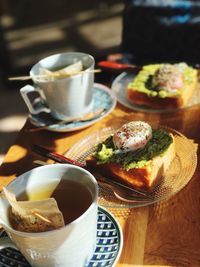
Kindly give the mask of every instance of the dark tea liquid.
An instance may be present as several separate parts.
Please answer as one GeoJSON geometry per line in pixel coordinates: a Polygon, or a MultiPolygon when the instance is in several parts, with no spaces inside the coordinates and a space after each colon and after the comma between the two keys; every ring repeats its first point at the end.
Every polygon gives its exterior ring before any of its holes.
{"type": "MultiPolygon", "coordinates": [[[[75,181],[65,180],[63,178],[54,191],[51,195],[47,194],[53,190],[47,186],[48,187],[41,189],[36,189],[31,192],[31,200],[40,200],[45,198],[52,197],[56,200],[59,208],[62,213],[64,218],[65,224],[67,224],[71,222],[76,219],[86,211],[91,204],[92,202],[92,195],[90,191],[85,186],[80,183],[74,182],[75,181]]],[[[17,230],[17,224],[16,224],[12,214],[11,215],[11,211],[9,211],[10,222],[13,227],[17,230]]],[[[28,200],[27,194],[23,194],[18,197],[17,196],[17,200],[28,200]]]]}
{"type": "Polygon", "coordinates": [[[72,181],[68,181],[64,180],[60,182],[60,183],[57,187],[53,193],[51,197],[55,198],[57,202],[59,208],[62,213],[64,218],[65,224],[67,224],[71,222],[77,218],[86,211],[89,206],[91,205],[92,201],[92,196],[90,191],[83,185],[79,183],[72,181]]]}

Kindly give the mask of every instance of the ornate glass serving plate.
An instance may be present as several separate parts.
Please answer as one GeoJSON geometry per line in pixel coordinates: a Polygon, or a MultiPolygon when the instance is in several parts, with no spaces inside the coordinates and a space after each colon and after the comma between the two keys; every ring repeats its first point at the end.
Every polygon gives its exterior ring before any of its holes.
{"type": "MultiPolygon", "coordinates": [[[[197,162],[196,148],[193,142],[177,131],[166,127],[161,127],[166,129],[168,132],[172,133],[174,137],[175,147],[175,157],[170,166],[163,176],[160,183],[156,186],[152,192],[144,195],[141,199],[137,199],[133,197],[131,199],[127,198],[119,197],[118,193],[112,190],[111,190],[109,186],[99,184],[100,191],[99,200],[99,204],[105,207],[120,208],[128,208],[144,206],[152,204],[162,200],[166,200],[174,195],[187,185],[187,184],[191,179],[193,175],[196,168],[197,162]]],[[[101,142],[114,133],[115,129],[111,127],[99,131],[92,134],[81,140],[72,147],[66,154],[67,157],[74,159],[84,164],[86,158],[93,153],[97,144],[101,142]]]]}

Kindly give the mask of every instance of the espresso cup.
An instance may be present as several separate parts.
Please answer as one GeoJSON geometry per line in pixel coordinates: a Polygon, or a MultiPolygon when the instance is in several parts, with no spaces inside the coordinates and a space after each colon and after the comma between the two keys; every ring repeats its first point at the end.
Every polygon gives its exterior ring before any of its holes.
{"type": "Polygon", "coordinates": [[[50,112],[53,117],[60,120],[67,120],[75,117],[79,117],[90,111],[92,107],[94,78],[94,66],[95,62],[93,57],[88,54],[77,52],[68,52],[66,53],[56,54],[45,58],[41,60],[32,67],[30,71],[30,75],[34,83],[34,86],[28,84],[19,90],[31,114],[37,114],[41,112],[50,112]],[[52,71],[62,69],[81,60],[84,69],[79,73],[68,77],[51,79],[40,79],[41,69],[52,71]],[[31,98],[30,93],[34,92],[39,93],[39,105],[37,97],[37,106],[31,98]]]}
{"type": "MultiPolygon", "coordinates": [[[[45,232],[39,232],[35,233],[19,231],[13,228],[10,222],[9,213],[10,206],[7,199],[0,197],[0,223],[8,234],[12,241],[28,261],[33,267],[64,267],[68,266],[73,267],[81,267],[85,266],[92,256],[96,246],[97,224],[97,209],[98,187],[96,180],[88,171],[76,166],[65,164],[54,164],[35,168],[21,175],[8,185],[7,189],[14,191],[17,197],[26,195],[31,200],[45,198],[49,197],[54,190],[55,193],[59,185],[63,182],[65,186],[68,183],[76,183],[77,187],[81,186],[87,190],[91,196],[91,202],[86,208],[86,210],[64,226],[58,229],[45,232]]],[[[73,196],[76,200],[75,205],[77,209],[83,205],[80,192],[73,188],[73,196]]],[[[68,203],[67,205],[73,205],[73,203],[68,203]]],[[[8,241],[6,245],[10,245],[8,241]]]]}

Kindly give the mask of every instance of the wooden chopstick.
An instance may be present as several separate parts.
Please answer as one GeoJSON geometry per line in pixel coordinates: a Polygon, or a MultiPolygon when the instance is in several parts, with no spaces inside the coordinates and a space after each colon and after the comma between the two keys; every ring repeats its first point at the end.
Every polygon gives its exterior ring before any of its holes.
{"type": "Polygon", "coordinates": [[[45,157],[47,157],[57,162],[62,163],[67,163],[72,164],[77,166],[82,167],[84,168],[86,165],[77,161],[73,159],[67,158],[67,157],[50,150],[44,147],[39,146],[39,145],[34,144],[31,146],[31,150],[36,153],[45,157]]]}
{"type": "MultiPolygon", "coordinates": [[[[102,71],[101,69],[96,69],[92,70],[85,70],[81,71],[73,72],[70,74],[63,74],[55,73],[54,75],[54,73],[43,75],[37,75],[33,77],[36,78],[63,78],[68,77],[79,74],[84,73],[98,73],[102,71]]],[[[7,79],[11,81],[20,80],[27,80],[32,79],[32,76],[19,76],[15,77],[10,77],[7,79]]]]}
{"type": "Polygon", "coordinates": [[[106,177],[104,174],[102,175],[99,173],[97,176],[98,170],[97,172],[87,167],[87,165],[76,160],[72,159],[69,158],[61,154],[59,154],[50,150],[47,148],[39,146],[39,145],[34,144],[31,146],[31,150],[36,153],[42,156],[53,160],[59,163],[67,163],[71,164],[84,168],[92,173],[98,181],[103,182],[109,184],[109,183],[122,188],[129,191],[130,194],[130,192],[134,193],[139,196],[139,195],[148,197],[148,195],[144,192],[132,188],[119,182],[113,180],[106,177]]]}

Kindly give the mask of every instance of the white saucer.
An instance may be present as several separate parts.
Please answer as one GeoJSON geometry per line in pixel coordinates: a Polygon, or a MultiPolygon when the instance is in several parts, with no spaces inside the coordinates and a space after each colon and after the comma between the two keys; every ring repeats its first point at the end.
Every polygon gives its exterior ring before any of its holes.
{"type": "Polygon", "coordinates": [[[94,84],[93,99],[93,105],[91,111],[95,111],[99,108],[103,108],[105,111],[103,114],[96,118],[88,121],[82,122],[74,122],[62,124],[59,124],[59,120],[54,119],[51,115],[52,114],[48,113],[42,112],[36,115],[30,114],[29,115],[29,119],[32,124],[38,127],[42,127],[46,125],[48,125],[45,129],[50,131],[61,132],[68,132],[82,129],[87,127],[95,123],[106,116],[115,108],[116,104],[116,98],[113,92],[109,88],[104,85],[96,83],[94,84]]]}
{"type": "MultiPolygon", "coordinates": [[[[90,261],[85,267],[111,267],[115,266],[115,265],[118,260],[122,250],[123,244],[123,238],[122,231],[120,226],[116,220],[110,212],[104,208],[98,206],[98,211],[97,234],[97,242],[95,251],[90,261]]],[[[30,265],[22,255],[19,251],[10,247],[1,246],[1,237],[3,244],[3,240],[6,235],[5,231],[0,232],[0,266],[8,266],[6,267],[16,266],[31,267],[30,265]]],[[[78,257],[78,250],[77,255],[78,257]]]]}

